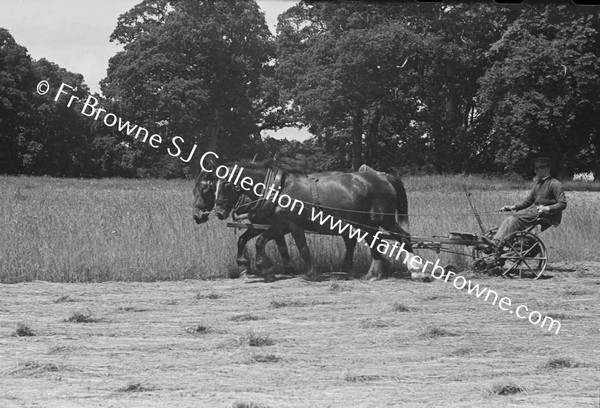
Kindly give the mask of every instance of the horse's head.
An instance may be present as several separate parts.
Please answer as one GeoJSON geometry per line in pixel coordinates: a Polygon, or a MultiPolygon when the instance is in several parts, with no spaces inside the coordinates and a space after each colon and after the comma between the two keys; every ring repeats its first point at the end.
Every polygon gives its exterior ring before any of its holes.
{"type": "Polygon", "coordinates": [[[219,220],[223,220],[227,218],[240,197],[242,193],[240,186],[228,181],[224,179],[220,179],[216,181],[215,204],[214,210],[219,220]]]}
{"type": "Polygon", "coordinates": [[[214,172],[209,172],[202,170],[196,178],[193,192],[194,196],[193,209],[193,219],[198,224],[208,221],[209,215],[213,209],[215,204],[215,194],[217,178],[214,174],[214,172]]]}
{"type": "Polygon", "coordinates": [[[221,178],[216,182],[215,189],[215,205],[214,210],[217,216],[221,220],[226,219],[231,213],[233,209],[246,212],[251,211],[250,206],[262,197],[266,189],[265,183],[268,174],[271,174],[270,166],[271,162],[270,160],[259,162],[252,161],[241,161],[218,167],[226,167],[228,171],[220,173],[229,175],[230,176],[221,178]]]}

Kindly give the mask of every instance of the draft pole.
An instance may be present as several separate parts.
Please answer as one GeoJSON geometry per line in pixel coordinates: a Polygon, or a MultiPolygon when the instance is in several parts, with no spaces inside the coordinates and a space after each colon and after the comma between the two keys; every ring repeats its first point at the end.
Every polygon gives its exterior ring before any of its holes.
{"type": "Polygon", "coordinates": [[[486,231],[483,225],[479,214],[472,200],[471,199],[471,193],[466,186],[466,185],[462,184],[463,189],[466,195],[468,201],[476,219],[479,226],[483,234],[485,235],[486,231]]]}

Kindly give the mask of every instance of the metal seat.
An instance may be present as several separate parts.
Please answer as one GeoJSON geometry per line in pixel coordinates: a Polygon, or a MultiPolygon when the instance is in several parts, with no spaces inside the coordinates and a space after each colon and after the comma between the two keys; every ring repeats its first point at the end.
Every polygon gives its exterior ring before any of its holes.
{"type": "Polygon", "coordinates": [[[540,218],[533,223],[524,230],[525,231],[530,233],[534,233],[535,232],[531,232],[538,226],[540,226],[540,233],[543,232],[554,225],[551,222],[546,219],[540,218]]]}

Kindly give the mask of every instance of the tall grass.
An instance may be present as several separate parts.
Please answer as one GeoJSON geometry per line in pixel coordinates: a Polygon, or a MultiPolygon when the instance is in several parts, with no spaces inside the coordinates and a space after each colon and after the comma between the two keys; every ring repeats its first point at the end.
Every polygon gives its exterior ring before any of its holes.
{"type": "Polygon", "coordinates": [[[154,280],[217,277],[233,265],[232,244],[234,233],[216,220],[200,228],[191,220],[191,182],[177,181],[88,180],[76,180],[15,177],[2,177],[0,181],[1,192],[0,205],[3,209],[0,219],[0,280],[4,282],[28,281],[38,279],[55,281],[154,280]]]}
{"type": "MultiPolygon", "coordinates": [[[[236,244],[239,233],[213,218],[206,224],[196,225],[191,219],[192,181],[138,180],[84,180],[20,177],[0,177],[0,282],[15,282],[35,280],[86,282],[113,280],[143,281],[222,277],[235,267],[236,244]]],[[[519,202],[526,193],[526,185],[488,178],[431,176],[406,178],[411,216],[411,233],[418,236],[447,235],[448,231],[479,232],[460,186],[463,182],[471,187],[478,210],[484,212],[494,210],[502,205],[519,202]]],[[[597,209],[600,198],[595,192],[569,192],[567,196],[569,204],[560,227],[543,233],[542,238],[549,248],[551,260],[599,260],[600,213],[597,209]]],[[[320,270],[338,270],[345,250],[340,237],[309,236],[309,244],[320,270]]],[[[356,269],[365,272],[370,261],[367,248],[359,244],[355,261],[356,269]]],[[[483,214],[482,218],[488,227],[499,224],[504,216],[497,214],[483,214]]],[[[442,262],[463,266],[465,261],[461,257],[441,254],[442,262]]],[[[420,255],[429,260],[435,260],[439,255],[429,251],[420,251],[420,255]]],[[[300,266],[295,246],[288,240],[296,267],[300,266]]],[[[270,245],[269,254],[278,260],[274,245],[270,245]]],[[[457,247],[457,251],[469,252],[466,248],[457,247]]]]}

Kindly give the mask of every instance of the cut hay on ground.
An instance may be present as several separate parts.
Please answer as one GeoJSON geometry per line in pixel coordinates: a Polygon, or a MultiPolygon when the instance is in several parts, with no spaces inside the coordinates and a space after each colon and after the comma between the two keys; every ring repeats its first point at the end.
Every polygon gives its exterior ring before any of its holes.
{"type": "Polygon", "coordinates": [[[585,266],[588,277],[579,277],[577,263],[571,272],[548,272],[553,278],[539,281],[492,278],[471,278],[531,309],[563,318],[560,334],[552,334],[442,282],[421,283],[403,279],[390,279],[378,282],[344,281],[343,291],[331,289],[332,282],[310,282],[297,278],[266,284],[230,280],[135,283],[68,284],[39,282],[0,285],[0,391],[0,406],[88,407],[105,406],[134,407],[364,407],[561,407],[597,406],[597,374],[600,364],[598,351],[600,294],[600,265],[585,266]],[[78,301],[77,306],[93,312],[94,324],[77,324],[63,320],[73,314],[73,303],[55,301],[66,293],[78,301]],[[25,322],[37,332],[35,337],[11,337],[19,322],[25,322]]]}

